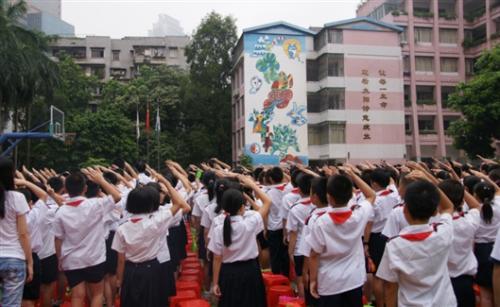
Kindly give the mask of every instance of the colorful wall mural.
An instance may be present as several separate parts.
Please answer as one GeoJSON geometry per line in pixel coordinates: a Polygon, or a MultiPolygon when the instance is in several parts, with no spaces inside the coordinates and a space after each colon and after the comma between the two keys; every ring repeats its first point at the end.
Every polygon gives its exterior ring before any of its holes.
{"type": "Polygon", "coordinates": [[[246,33],[244,37],[244,53],[245,106],[245,153],[251,156],[254,164],[277,164],[289,160],[308,164],[307,122],[307,112],[305,36],[301,35],[283,35],[246,33]]]}

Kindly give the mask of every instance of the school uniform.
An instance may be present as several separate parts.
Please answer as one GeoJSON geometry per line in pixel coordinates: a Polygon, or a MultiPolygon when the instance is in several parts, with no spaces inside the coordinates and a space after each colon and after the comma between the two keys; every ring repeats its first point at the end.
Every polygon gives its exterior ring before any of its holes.
{"type": "MultiPolygon", "coordinates": [[[[202,190],[197,197],[194,198],[193,205],[193,209],[191,215],[201,220],[206,207],[210,204],[214,202],[215,198],[213,198],[211,202],[209,199],[208,193],[206,190],[202,190]]],[[[198,255],[199,259],[205,259],[207,254],[206,247],[205,238],[203,234],[205,228],[200,224],[199,230],[199,234],[197,237],[198,255]]]]}
{"type": "Polygon", "coordinates": [[[391,213],[392,209],[399,204],[399,197],[396,191],[388,189],[376,192],[376,199],[374,205],[374,216],[372,222],[373,222],[370,237],[368,244],[369,254],[375,265],[377,268],[379,266],[385,247],[387,238],[382,235],[382,232],[386,223],[387,219],[391,213]]]}
{"type": "Polygon", "coordinates": [[[361,239],[368,221],[373,215],[373,206],[366,200],[361,202],[353,209],[348,207],[332,208],[326,213],[321,215],[312,226],[309,235],[305,238],[313,251],[319,254],[319,260],[317,286],[320,297],[318,306],[336,306],[347,305],[355,307],[362,306],[362,287],[366,279],[364,248],[361,239]]]}
{"type": "Polygon", "coordinates": [[[283,206],[282,204],[284,192],[286,184],[270,185],[267,194],[270,198],[272,202],[267,221],[267,230],[270,258],[271,271],[275,274],[282,274],[288,277],[289,273],[289,260],[287,248],[283,242],[283,224],[281,212],[283,206]]]}
{"type": "Polygon", "coordinates": [[[473,288],[474,276],[476,274],[478,264],[473,251],[474,239],[475,233],[479,227],[480,213],[478,209],[472,209],[465,213],[459,213],[455,212],[453,215],[453,228],[454,236],[448,259],[448,268],[453,288],[459,307],[475,306],[475,296],[473,288]]]}
{"type": "MultiPolygon", "coordinates": [[[[405,227],[410,226],[404,215],[404,203],[400,203],[395,206],[388,217],[382,232],[382,234],[385,238],[390,239],[398,235],[405,227]]],[[[440,218],[439,213],[429,219],[429,224],[431,225],[439,222],[440,218]]]]}
{"type": "Polygon", "coordinates": [[[88,199],[82,196],[77,196],[68,199],[57,211],[55,217],[53,231],[56,238],[62,240],[60,260],[61,266],[68,280],[68,285],[72,288],[82,282],[96,283],[101,281],[106,273],[106,250],[105,239],[104,218],[106,214],[115,209],[115,203],[112,197],[108,196],[101,198],[94,198],[88,199]]]}
{"type": "MultiPolygon", "coordinates": [[[[167,243],[170,254],[170,258],[171,264],[174,268],[177,268],[182,260],[186,258],[186,254],[185,247],[187,243],[186,236],[182,234],[185,232],[185,227],[183,221],[183,213],[180,209],[173,217],[170,225],[168,229],[167,243]]],[[[169,209],[172,207],[172,203],[168,203],[163,206],[165,209],[169,209]]]]}
{"type": "Polygon", "coordinates": [[[222,295],[219,300],[218,307],[266,307],[266,302],[265,289],[259,265],[257,258],[259,253],[256,238],[257,234],[264,230],[264,223],[262,217],[258,212],[253,211],[249,211],[243,216],[238,215],[230,217],[232,230],[232,244],[227,247],[224,245],[223,234],[223,223],[215,226],[212,237],[208,245],[208,249],[214,254],[222,257],[222,263],[219,278],[219,285],[222,295]]]}
{"type": "Polygon", "coordinates": [[[291,207],[292,206],[301,199],[300,193],[298,188],[294,188],[288,193],[283,195],[281,210],[280,209],[281,218],[286,220],[288,217],[288,213],[291,207]]]}
{"type": "Polygon", "coordinates": [[[492,202],[493,216],[491,223],[487,224],[481,217],[479,227],[476,232],[474,242],[475,242],[474,249],[474,253],[478,261],[478,270],[476,276],[476,283],[480,286],[488,288],[492,288],[493,263],[490,258],[497,233],[500,226],[500,196],[496,196],[492,202]]]}
{"type": "Polygon", "coordinates": [[[498,231],[492,252],[490,256],[491,259],[496,265],[500,265],[500,231],[498,231]]]}
{"type": "Polygon", "coordinates": [[[296,276],[302,276],[303,267],[304,259],[304,255],[299,248],[303,243],[304,239],[304,232],[305,224],[306,220],[316,208],[316,207],[311,201],[309,197],[304,197],[306,198],[302,198],[297,202],[291,206],[288,216],[287,223],[286,227],[288,232],[296,232],[297,236],[296,243],[293,255],[294,256],[295,270],[296,276]]]}
{"type": "MultiPolygon", "coordinates": [[[[114,209],[106,214],[104,218],[105,235],[106,249],[106,273],[112,275],[116,275],[117,261],[117,253],[111,247],[116,230],[118,228],[122,213],[122,209],[125,205],[117,204],[114,209]]],[[[127,200],[123,199],[119,202],[124,202],[127,200]]]]}
{"type": "Polygon", "coordinates": [[[137,182],[142,185],[146,185],[151,182],[154,182],[154,180],[149,176],[144,173],[139,173],[138,175],[137,182]]]}
{"type": "Polygon", "coordinates": [[[454,294],[449,275],[447,262],[453,239],[453,223],[451,214],[442,214],[439,225],[432,226],[427,224],[419,225],[411,225],[404,228],[397,237],[390,240],[387,244],[385,252],[377,272],[377,276],[382,279],[399,285],[398,296],[398,306],[404,306],[441,307],[456,306],[457,302],[454,294]]]}
{"type": "Polygon", "coordinates": [[[50,197],[48,197],[47,202],[48,209],[46,214],[40,225],[40,232],[42,235],[42,248],[37,252],[40,259],[41,273],[40,280],[41,278],[41,284],[49,284],[57,280],[58,272],[58,261],[55,249],[55,237],[52,229],[55,218],[55,214],[59,207],[55,201],[50,197]]]}
{"type": "Polygon", "coordinates": [[[123,224],[118,227],[112,244],[112,248],[119,253],[124,253],[126,261],[121,290],[121,305],[125,307],[130,306],[158,306],[167,304],[161,301],[162,296],[160,286],[164,284],[160,281],[161,268],[158,259],[163,241],[173,220],[172,211],[163,209],[154,213],[140,214],[134,214],[123,224]]]}
{"type": "MultiPolygon", "coordinates": [[[[168,239],[169,233],[167,228],[167,232],[163,240],[160,240],[160,246],[158,254],[157,259],[160,265],[159,275],[160,277],[159,281],[160,295],[160,302],[164,302],[166,304],[169,300],[170,297],[176,295],[175,280],[175,276],[174,274],[176,270],[171,260],[170,251],[168,245],[168,239]]],[[[158,210],[171,210],[165,206],[160,206],[158,210]]],[[[173,218],[171,223],[175,222],[173,218]]]]}

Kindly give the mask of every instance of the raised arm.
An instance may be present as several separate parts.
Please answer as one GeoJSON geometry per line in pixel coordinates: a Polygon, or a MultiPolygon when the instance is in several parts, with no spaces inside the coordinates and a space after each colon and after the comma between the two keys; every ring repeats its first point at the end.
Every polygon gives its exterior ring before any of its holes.
{"type": "Polygon", "coordinates": [[[175,215],[179,209],[181,209],[185,212],[189,212],[190,208],[186,201],[185,201],[177,190],[173,187],[172,186],[168,180],[164,180],[164,184],[167,189],[171,199],[172,203],[172,207],[170,208],[172,215],[175,215]]]}
{"type": "Polygon", "coordinates": [[[260,207],[258,211],[264,219],[264,220],[267,219],[272,202],[271,200],[258,186],[250,177],[242,175],[238,175],[238,178],[241,183],[246,186],[252,189],[254,192],[257,198],[259,198],[262,202],[263,203],[262,207],[260,207]]]}
{"type": "Polygon", "coordinates": [[[24,186],[27,188],[40,199],[44,202],[46,203],[47,201],[48,196],[46,192],[42,189],[36,185],[26,180],[19,179],[15,179],[15,184],[18,186],[24,186]]]}
{"type": "Polygon", "coordinates": [[[111,195],[115,203],[118,203],[121,199],[121,195],[120,193],[116,187],[105,180],[101,172],[94,169],[89,168],[88,170],[87,168],[87,175],[89,179],[93,181],[97,184],[109,195],[111,195]]]}
{"type": "Polygon", "coordinates": [[[361,191],[364,195],[366,200],[369,202],[373,205],[375,202],[376,194],[374,190],[363,180],[351,169],[353,168],[344,168],[344,170],[351,178],[356,185],[361,191]]]}

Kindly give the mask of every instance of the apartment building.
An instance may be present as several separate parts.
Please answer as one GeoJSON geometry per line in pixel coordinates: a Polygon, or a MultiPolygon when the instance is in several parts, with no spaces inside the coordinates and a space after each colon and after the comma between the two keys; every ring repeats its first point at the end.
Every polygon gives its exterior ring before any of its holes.
{"type": "Polygon", "coordinates": [[[367,16],[377,20],[394,24],[404,29],[400,37],[403,55],[406,146],[409,158],[444,157],[459,157],[463,154],[452,147],[452,138],[445,133],[450,123],[459,118],[460,114],[448,108],[447,97],[455,88],[458,83],[466,81],[474,74],[474,63],[483,50],[491,48],[500,42],[500,0],[367,0],[358,7],[357,16],[367,16]]]}
{"type": "Polygon", "coordinates": [[[254,164],[276,164],[289,160],[315,164],[349,161],[355,163],[363,161],[384,159],[393,162],[401,162],[406,156],[404,125],[403,64],[399,37],[403,29],[390,24],[363,17],[330,23],[320,27],[307,29],[284,22],[277,22],[244,30],[233,52],[232,91],[232,134],[233,161],[237,162],[242,154],[250,156],[254,164]]]}
{"type": "Polygon", "coordinates": [[[112,79],[116,80],[125,81],[130,79],[140,72],[140,67],[145,64],[152,65],[167,65],[183,69],[187,69],[187,64],[184,50],[189,41],[189,36],[143,37],[126,37],[119,39],[114,39],[104,36],[88,36],[83,38],[60,38],[53,42],[50,48],[50,52],[55,59],[64,53],[72,57],[76,63],[80,65],[88,75],[94,75],[100,80],[104,81],[112,79]]]}

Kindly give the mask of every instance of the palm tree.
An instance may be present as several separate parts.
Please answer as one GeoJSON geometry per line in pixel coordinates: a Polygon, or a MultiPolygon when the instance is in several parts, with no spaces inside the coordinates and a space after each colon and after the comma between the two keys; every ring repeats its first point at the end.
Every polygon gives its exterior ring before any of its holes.
{"type": "MultiPolygon", "coordinates": [[[[14,129],[18,128],[18,112],[20,108],[25,110],[26,126],[28,126],[30,116],[29,109],[34,99],[38,95],[50,97],[54,89],[59,83],[58,65],[51,60],[47,53],[49,40],[53,38],[25,28],[20,21],[27,11],[27,6],[24,0],[11,4],[6,0],[0,0],[0,43],[0,68],[0,102],[4,108],[0,113],[5,114],[14,109],[14,129]]],[[[0,115],[0,131],[3,127],[2,117],[0,115]]]]}

